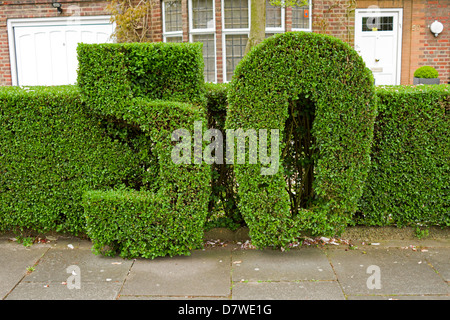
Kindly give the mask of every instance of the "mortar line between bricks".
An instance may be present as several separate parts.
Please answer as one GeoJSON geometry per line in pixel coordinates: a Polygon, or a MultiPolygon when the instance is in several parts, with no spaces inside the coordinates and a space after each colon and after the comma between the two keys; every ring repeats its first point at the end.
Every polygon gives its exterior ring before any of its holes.
{"type": "Polygon", "coordinates": [[[345,300],[348,300],[348,297],[344,290],[342,285],[339,280],[338,276],[336,272],[333,264],[330,258],[327,253],[327,249],[326,248],[322,248],[322,249],[330,265],[336,278],[336,280],[344,296],[345,300]]]}
{"type": "MultiPolygon", "coordinates": [[[[2,300],[6,300],[6,299],[15,289],[25,278],[28,274],[28,272],[26,272],[22,277],[13,287],[2,299],[2,300]]],[[[37,266],[42,258],[43,258],[51,248],[49,247],[35,262],[33,265],[33,267],[37,266]]]]}
{"type": "Polygon", "coordinates": [[[133,267],[136,260],[137,259],[133,259],[133,260],[127,273],[123,281],[120,289],[115,299],[113,300],[118,300],[121,295],[121,293],[126,282],[131,272],[132,268],[133,267]]]}

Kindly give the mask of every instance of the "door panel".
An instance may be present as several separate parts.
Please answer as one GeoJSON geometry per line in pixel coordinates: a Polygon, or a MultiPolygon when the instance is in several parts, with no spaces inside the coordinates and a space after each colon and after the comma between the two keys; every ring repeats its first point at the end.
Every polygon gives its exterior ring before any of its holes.
{"type": "Polygon", "coordinates": [[[376,85],[390,85],[399,84],[400,74],[401,32],[400,24],[401,10],[386,10],[382,11],[372,12],[365,10],[357,10],[355,20],[355,49],[362,57],[367,66],[373,73],[376,85]]]}

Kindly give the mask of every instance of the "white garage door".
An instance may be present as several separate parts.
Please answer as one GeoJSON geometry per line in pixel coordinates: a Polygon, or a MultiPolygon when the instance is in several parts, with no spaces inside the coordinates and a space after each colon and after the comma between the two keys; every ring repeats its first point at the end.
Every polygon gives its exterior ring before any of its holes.
{"type": "Polygon", "coordinates": [[[109,17],[80,17],[76,20],[70,18],[26,19],[20,19],[8,21],[8,28],[10,44],[10,50],[13,85],[57,85],[72,84],[76,82],[78,65],[76,49],[78,43],[101,43],[112,42],[111,35],[114,30],[114,25],[109,22],[109,17]]]}

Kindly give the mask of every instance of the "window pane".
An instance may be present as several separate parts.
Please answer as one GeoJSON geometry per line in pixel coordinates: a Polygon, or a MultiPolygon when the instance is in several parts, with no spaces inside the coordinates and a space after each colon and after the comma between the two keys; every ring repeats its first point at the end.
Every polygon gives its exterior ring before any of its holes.
{"type": "Polygon", "coordinates": [[[206,82],[215,82],[215,53],[214,38],[214,34],[201,34],[192,36],[193,42],[203,42],[203,50],[204,66],[205,64],[204,71],[204,77],[206,82]]]}
{"type": "Polygon", "coordinates": [[[192,20],[193,29],[210,29],[214,28],[214,19],[213,4],[213,0],[192,0],[192,8],[193,22],[192,20]]]}
{"type": "Polygon", "coordinates": [[[244,53],[248,37],[247,33],[240,35],[226,35],[225,39],[226,45],[226,81],[230,81],[234,72],[235,68],[240,61],[244,55],[244,53]]]}
{"type": "Polygon", "coordinates": [[[224,17],[225,29],[248,28],[249,26],[248,16],[249,12],[248,4],[248,0],[224,0],[224,17]]]}
{"type": "Polygon", "coordinates": [[[270,0],[266,0],[266,28],[281,28],[282,26],[282,12],[281,7],[272,6],[270,3],[270,0]]]}
{"type": "Polygon", "coordinates": [[[303,6],[301,7],[296,6],[292,7],[292,28],[295,29],[309,29],[309,23],[310,17],[309,6],[303,6]]]}
{"type": "Polygon", "coordinates": [[[387,16],[385,17],[363,17],[362,20],[362,31],[364,32],[379,31],[393,31],[393,17],[391,16],[387,16]]]}
{"type": "Polygon", "coordinates": [[[182,36],[174,36],[172,37],[166,37],[166,42],[169,43],[181,43],[182,41],[182,36]]]}
{"type": "Polygon", "coordinates": [[[167,0],[165,1],[164,2],[164,13],[165,32],[182,31],[182,13],[181,0],[167,0]]]}

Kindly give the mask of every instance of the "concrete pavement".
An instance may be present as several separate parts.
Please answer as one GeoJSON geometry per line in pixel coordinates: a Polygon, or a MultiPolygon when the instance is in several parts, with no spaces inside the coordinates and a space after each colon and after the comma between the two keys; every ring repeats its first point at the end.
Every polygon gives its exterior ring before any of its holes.
{"type": "Polygon", "coordinates": [[[60,299],[131,300],[191,299],[236,300],[308,300],[323,299],[327,300],[384,299],[429,299],[450,300],[450,238],[446,236],[438,239],[383,239],[371,243],[359,240],[311,241],[285,252],[270,249],[262,250],[252,249],[248,242],[224,241],[213,240],[205,243],[205,249],[193,251],[191,256],[164,257],[152,260],[142,259],[125,260],[119,257],[107,257],[94,255],[91,251],[91,242],[76,237],[50,236],[50,242],[34,244],[28,247],[11,240],[14,235],[0,233],[0,298],[6,300],[27,300],[31,299],[46,300],[60,299]]]}

